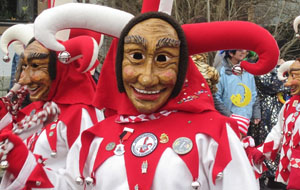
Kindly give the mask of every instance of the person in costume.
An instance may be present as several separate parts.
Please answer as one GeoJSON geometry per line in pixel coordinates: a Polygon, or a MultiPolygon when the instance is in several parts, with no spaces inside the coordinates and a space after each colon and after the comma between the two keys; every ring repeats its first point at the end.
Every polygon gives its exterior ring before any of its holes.
{"type": "MultiPolygon", "coordinates": [[[[46,181],[40,180],[44,174],[40,173],[36,175],[27,171],[42,168],[47,168],[57,172],[66,166],[66,156],[73,143],[83,130],[91,126],[95,123],[103,119],[103,112],[93,107],[91,99],[95,92],[96,85],[90,73],[83,71],[88,71],[94,67],[98,63],[96,59],[98,50],[98,44],[95,39],[89,36],[78,36],[60,43],[65,47],[69,54],[74,59],[70,60],[64,57],[65,52],[60,52],[50,51],[33,38],[27,45],[24,51],[20,56],[20,61],[21,69],[18,84],[27,88],[32,103],[20,110],[14,110],[18,112],[10,116],[12,121],[6,126],[2,126],[5,119],[9,116],[9,111],[1,120],[1,136],[7,136],[6,142],[1,143],[1,168],[7,170],[2,178],[0,189],[21,189],[25,186],[28,188],[48,188],[50,184],[46,181]],[[8,156],[2,156],[9,152],[8,156]]],[[[12,40],[18,40],[17,35],[11,34],[9,39],[5,39],[7,48],[12,40]]],[[[20,38],[21,34],[17,34],[20,38]]]]}
{"type": "Polygon", "coordinates": [[[276,159],[277,153],[280,153],[280,158],[278,166],[275,177],[275,181],[280,182],[287,185],[287,189],[300,189],[299,177],[299,160],[300,156],[299,145],[300,141],[299,134],[299,123],[298,117],[300,109],[299,103],[300,87],[299,89],[300,80],[299,76],[300,64],[300,59],[298,59],[291,64],[285,63],[289,65],[286,71],[288,72],[288,77],[286,82],[284,85],[291,88],[291,93],[292,97],[288,100],[286,102],[281,109],[278,115],[278,120],[276,124],[268,135],[263,143],[253,150],[252,155],[253,161],[258,165],[262,163],[265,159],[274,161],[276,159]]]}
{"type": "MultiPolygon", "coordinates": [[[[256,146],[262,144],[270,132],[273,126],[275,126],[278,120],[278,115],[284,103],[285,99],[284,97],[289,96],[290,88],[284,86],[284,82],[285,78],[281,79],[277,76],[280,72],[279,73],[280,66],[284,61],[280,59],[276,67],[270,72],[264,75],[259,76],[255,76],[255,81],[257,89],[259,100],[260,98],[261,116],[261,122],[255,125],[252,121],[250,124],[248,135],[252,136],[255,141],[256,146]],[[280,93],[282,97],[277,97],[280,93]]],[[[268,169],[268,170],[264,175],[260,177],[261,179],[262,185],[271,188],[283,188],[283,185],[280,183],[274,182],[275,174],[277,169],[279,158],[279,153],[275,161],[267,160],[266,159],[265,163],[268,169]]]]}
{"type": "MultiPolygon", "coordinates": [[[[219,69],[220,76],[220,80],[217,86],[218,90],[215,96],[218,101],[223,103],[225,107],[229,112],[231,117],[238,118],[240,133],[241,131],[242,136],[246,136],[252,115],[257,94],[256,89],[255,83],[254,76],[241,68],[239,64],[245,58],[247,54],[247,50],[226,50],[225,55],[223,59],[222,65],[219,69]]],[[[260,116],[256,115],[255,119],[259,122],[260,116]]],[[[260,112],[256,110],[255,113],[260,112]]]]}
{"type": "MultiPolygon", "coordinates": [[[[300,155],[299,146],[300,142],[299,133],[299,122],[298,118],[300,109],[299,101],[300,89],[299,87],[300,83],[299,73],[300,67],[300,60],[299,58],[294,61],[288,61],[282,64],[278,70],[278,77],[281,81],[287,79],[284,85],[290,88],[291,93],[292,97],[285,102],[280,111],[278,115],[278,120],[276,124],[267,136],[263,143],[256,148],[252,150],[251,156],[255,164],[259,166],[263,163],[264,160],[275,160],[278,153],[280,154],[279,163],[276,172],[275,177],[275,181],[282,183],[287,185],[287,189],[300,189],[299,176],[300,173],[299,168],[299,161],[300,155]]],[[[300,22],[300,18],[299,16],[294,19],[293,26],[297,36],[299,36],[298,31],[298,26],[300,22]]]]}
{"type": "MultiPolygon", "coordinates": [[[[278,56],[278,48],[274,39],[267,31],[252,23],[238,22],[224,22],[185,25],[181,27],[178,23],[166,14],[149,12],[136,17],[127,24],[122,33],[105,30],[107,26],[114,22],[94,21],[102,25],[92,24],[87,24],[88,28],[102,33],[109,34],[120,39],[117,48],[114,40],[108,55],[109,61],[104,62],[97,89],[97,94],[94,99],[94,103],[99,108],[105,104],[109,108],[117,111],[117,115],[109,117],[82,133],[70,150],[67,161],[67,168],[60,175],[51,171],[45,170],[47,179],[51,182],[55,189],[151,189],[157,190],[162,189],[258,189],[254,174],[243,149],[237,136],[236,123],[233,119],[221,115],[215,110],[209,87],[189,56],[195,54],[218,49],[247,48],[260,52],[269,65],[265,65],[263,61],[256,63],[255,68],[245,62],[243,66],[253,72],[259,74],[267,72],[275,66],[274,57],[278,56]],[[252,38],[258,40],[262,35],[265,43],[240,43],[245,38],[240,36],[239,43],[206,45],[212,43],[212,36],[218,36],[224,39],[223,31],[215,31],[216,27],[234,29],[235,25],[253,33],[252,38]],[[206,35],[200,36],[196,31],[203,31],[206,35]],[[198,38],[204,45],[199,47],[198,38]],[[237,180],[233,182],[231,176],[235,176],[237,180]],[[108,85],[101,81],[111,81],[108,85]],[[262,34],[255,38],[258,32],[262,34]],[[105,96],[106,102],[102,101],[105,96]]],[[[43,41],[43,46],[55,48],[60,48],[56,41],[50,38],[43,41]]],[[[99,14],[96,18],[101,18],[100,6],[92,6],[93,10],[99,14]]],[[[73,12],[85,7],[73,5],[73,12]]],[[[39,34],[39,23],[35,23],[36,29],[39,34]]],[[[225,40],[233,37],[226,34],[225,40]]],[[[71,5],[62,7],[66,11],[71,5]]],[[[67,19],[66,12],[62,11],[67,19]]],[[[237,34],[233,32],[236,40],[237,34]]]]}

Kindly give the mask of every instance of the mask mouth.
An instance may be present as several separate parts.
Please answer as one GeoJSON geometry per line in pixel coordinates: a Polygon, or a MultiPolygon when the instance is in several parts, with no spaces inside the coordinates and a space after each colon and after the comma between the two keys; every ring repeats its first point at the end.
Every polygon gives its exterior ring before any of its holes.
{"type": "Polygon", "coordinates": [[[30,95],[34,95],[35,94],[39,91],[40,87],[40,85],[34,85],[32,86],[27,86],[28,91],[30,95]]]}
{"type": "Polygon", "coordinates": [[[163,92],[168,88],[166,88],[159,90],[147,90],[136,88],[132,86],[132,87],[134,91],[135,97],[140,100],[149,101],[153,101],[157,100],[160,96],[162,92],[163,92]]]}

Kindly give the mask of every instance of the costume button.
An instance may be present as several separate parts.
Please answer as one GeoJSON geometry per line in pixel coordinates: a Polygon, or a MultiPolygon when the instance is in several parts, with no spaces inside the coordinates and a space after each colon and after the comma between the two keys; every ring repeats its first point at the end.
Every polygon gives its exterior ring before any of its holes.
{"type": "Polygon", "coordinates": [[[76,178],[75,181],[77,185],[83,185],[83,181],[82,176],[81,178],[80,176],[76,178]]]}
{"type": "Polygon", "coordinates": [[[219,179],[223,177],[223,172],[221,172],[217,174],[217,178],[219,179]]]}
{"type": "Polygon", "coordinates": [[[2,170],[6,170],[9,166],[9,164],[7,160],[4,160],[0,162],[0,169],[2,170]]]}
{"type": "Polygon", "coordinates": [[[200,190],[200,186],[201,186],[199,182],[197,181],[193,181],[191,185],[194,190],[200,190]]]}
{"type": "Polygon", "coordinates": [[[55,158],[57,154],[56,152],[51,152],[50,156],[53,158],[55,158]]]}
{"type": "Polygon", "coordinates": [[[86,177],[85,179],[85,183],[88,185],[92,185],[94,183],[94,179],[90,177],[86,177]]]}
{"type": "Polygon", "coordinates": [[[41,185],[41,181],[36,181],[36,186],[40,186],[41,185]]]}
{"type": "Polygon", "coordinates": [[[287,135],[289,136],[293,133],[291,131],[288,131],[287,135]]]}

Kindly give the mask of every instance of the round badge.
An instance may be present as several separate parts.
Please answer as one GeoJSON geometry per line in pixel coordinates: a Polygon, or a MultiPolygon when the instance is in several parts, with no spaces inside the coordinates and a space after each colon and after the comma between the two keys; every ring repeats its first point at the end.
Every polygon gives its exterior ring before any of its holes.
{"type": "Polygon", "coordinates": [[[113,150],[115,148],[116,144],[117,143],[111,142],[106,145],[106,150],[109,151],[113,150]]]}
{"type": "Polygon", "coordinates": [[[138,157],[142,157],[147,155],[153,152],[157,146],[158,142],[157,138],[154,134],[150,133],[143,133],[135,139],[131,146],[131,150],[134,155],[138,157]]]}
{"type": "Polygon", "coordinates": [[[189,138],[185,137],[179,137],[181,138],[177,138],[173,144],[173,146],[172,146],[174,151],[178,154],[182,155],[187,153],[190,152],[193,146],[193,144],[191,140],[189,138]]]}

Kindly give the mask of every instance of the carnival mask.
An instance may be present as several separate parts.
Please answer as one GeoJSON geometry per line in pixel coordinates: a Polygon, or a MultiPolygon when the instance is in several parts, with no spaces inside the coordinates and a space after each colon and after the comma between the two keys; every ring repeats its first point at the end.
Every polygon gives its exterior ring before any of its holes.
{"type": "Polygon", "coordinates": [[[291,65],[288,74],[288,78],[286,84],[285,82],[285,86],[290,87],[291,89],[291,95],[300,95],[300,62],[297,60],[291,65]]]}
{"type": "Polygon", "coordinates": [[[124,55],[122,65],[122,70],[123,84],[128,97],[135,107],[140,113],[152,113],[156,111],[166,103],[172,92],[177,80],[180,49],[180,42],[176,31],[168,22],[155,18],[151,18],[136,24],[129,32],[124,41],[124,55]]]}
{"type": "Polygon", "coordinates": [[[20,85],[27,85],[29,91],[30,99],[31,101],[46,100],[48,94],[50,89],[51,84],[51,80],[49,74],[48,68],[49,62],[49,50],[44,47],[38,42],[34,41],[26,47],[23,54],[21,54],[20,62],[21,66],[21,73],[19,81],[20,85]]]}

